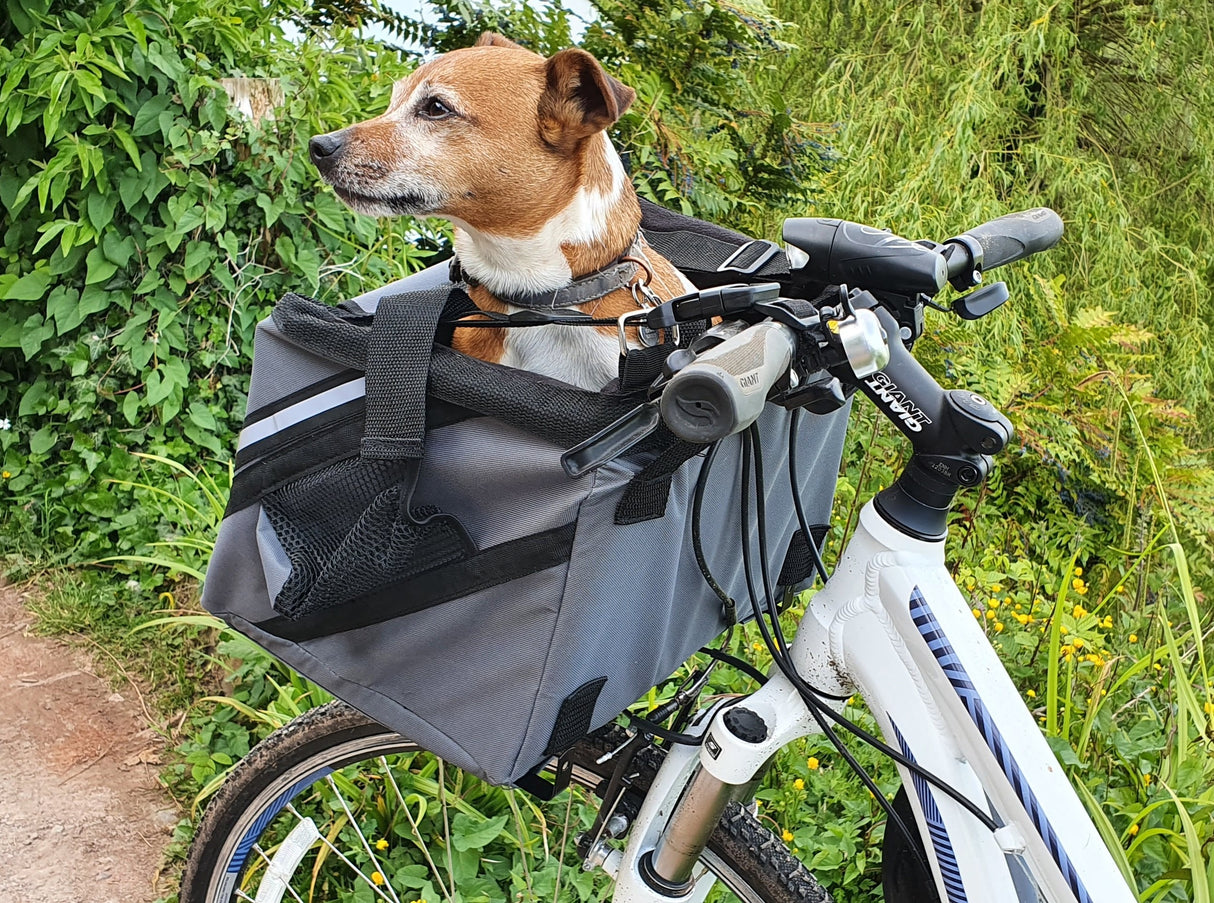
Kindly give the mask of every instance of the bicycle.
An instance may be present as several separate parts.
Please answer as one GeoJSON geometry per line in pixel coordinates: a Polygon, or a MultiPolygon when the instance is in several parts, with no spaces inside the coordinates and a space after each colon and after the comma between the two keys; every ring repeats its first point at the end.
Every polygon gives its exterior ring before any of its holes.
{"type": "MultiPolygon", "coordinates": [[[[649,718],[595,732],[549,764],[554,777],[553,827],[538,801],[480,785],[339,701],[314,709],[272,734],[234,769],[202,820],[184,872],[181,901],[491,899],[502,896],[502,879],[519,897],[605,899],[609,891],[588,881],[591,870],[613,885],[614,901],[705,900],[728,893],[743,901],[827,901],[829,897],[802,862],[758,819],[751,796],[776,752],[797,738],[823,732],[849,757],[834,731],[841,726],[895,759],[904,787],[891,804],[867,781],[888,815],[883,895],[888,902],[986,900],[1013,903],[1126,903],[1135,899],[943,563],[949,508],[957,491],[979,485],[1011,435],[1010,423],[983,398],[965,390],[944,391],[909,351],[922,329],[922,310],[947,283],[969,292],[952,309],[974,320],[1008,299],[1002,282],[980,288],[982,273],[1046,249],[1061,237],[1061,219],[1044,208],[1003,217],[942,243],[916,242],[840,220],[788,219],[783,234],[795,265],[840,288],[815,302],[780,297],[778,285],[742,286],[691,294],[646,317],[720,317],[689,358],[666,374],[653,400],[568,455],[571,469],[591,469],[653,428],[656,412],[681,438],[710,444],[741,434],[745,513],[753,479],[756,531],[741,547],[758,623],[776,666],[758,691],[695,708],[711,667],[697,671],[649,718]],[[813,596],[790,644],[782,634],[764,547],[762,454],[751,426],[767,402],[822,412],[837,409],[858,389],[910,440],[913,452],[898,480],[864,505],[857,528],[829,578],[812,542],[809,547],[825,586],[813,596]],[[885,738],[872,737],[839,714],[842,700],[861,695],[885,738]],[[551,845],[577,834],[568,862],[547,855],[551,845]],[[517,864],[516,854],[536,852],[550,865],[539,872],[517,864]]],[[[712,452],[701,464],[701,484],[710,473],[712,452]]]]}

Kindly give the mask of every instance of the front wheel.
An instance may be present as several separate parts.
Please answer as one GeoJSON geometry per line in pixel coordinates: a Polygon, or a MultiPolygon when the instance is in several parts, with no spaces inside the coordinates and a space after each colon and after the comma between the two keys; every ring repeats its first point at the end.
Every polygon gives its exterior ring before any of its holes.
{"type": "MultiPolygon", "coordinates": [[[[342,703],[334,702],[305,713],[261,742],[234,770],[208,807],[192,844],[182,879],[181,903],[312,901],[400,903],[454,901],[599,901],[611,898],[610,880],[602,871],[583,872],[575,843],[598,812],[594,793],[609,775],[613,764],[597,762],[626,738],[618,727],[580,741],[568,755],[573,764],[571,788],[545,805],[524,793],[489,785],[461,772],[342,703]]],[[[718,878],[708,899],[752,903],[829,903],[829,896],[780,841],[745,809],[732,803],[713,833],[700,865],[718,878]]],[[[635,760],[633,789],[644,793],[660,761],[660,750],[649,748],[635,760]]],[[[622,808],[634,809],[638,801],[633,797],[622,808]]]]}

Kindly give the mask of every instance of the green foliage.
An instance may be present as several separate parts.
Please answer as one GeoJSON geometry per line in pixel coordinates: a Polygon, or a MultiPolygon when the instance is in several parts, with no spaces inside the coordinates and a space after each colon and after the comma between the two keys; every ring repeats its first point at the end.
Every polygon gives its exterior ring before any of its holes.
{"type": "MultiPolygon", "coordinates": [[[[619,123],[613,138],[629,160],[634,185],[644,198],[743,230],[761,221],[772,205],[807,200],[830,159],[824,129],[793,117],[779,91],[764,90],[758,76],[789,48],[782,39],[787,25],[774,18],[763,3],[692,3],[670,0],[640,4],[593,0],[596,16],[579,43],[601,60],[610,72],[637,92],[637,99],[619,123]]],[[[498,31],[547,56],[571,44],[571,14],[559,5],[491,4],[445,1],[431,4],[439,13],[431,43],[440,52],[471,44],[486,30],[498,31]]]]}
{"type": "Polygon", "coordinates": [[[433,241],[414,242],[417,225],[405,219],[381,226],[349,213],[330,192],[321,191],[307,161],[306,138],[367,114],[385,102],[393,76],[408,70],[408,60],[338,28],[288,41],[279,22],[295,8],[284,5],[179,3],[157,11],[143,4],[111,2],[99,5],[62,3],[14,17],[0,48],[0,152],[6,159],[0,186],[0,409],[12,428],[0,433],[0,460],[9,476],[0,488],[13,511],[10,541],[25,529],[49,556],[127,551],[156,536],[156,524],[105,483],[125,479],[137,469],[130,450],[142,447],[184,461],[202,452],[226,457],[242,409],[253,326],[288,289],[326,296],[353,294],[417,268],[433,241]],[[284,98],[271,117],[256,122],[233,110],[218,79],[236,76],[262,78],[284,98]]]}

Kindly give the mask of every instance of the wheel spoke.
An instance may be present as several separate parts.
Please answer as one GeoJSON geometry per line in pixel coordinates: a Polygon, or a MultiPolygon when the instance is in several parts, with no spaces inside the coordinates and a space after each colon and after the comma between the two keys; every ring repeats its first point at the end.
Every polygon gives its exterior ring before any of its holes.
{"type": "MultiPolygon", "coordinates": [[[[336,797],[361,843],[364,851],[370,859],[374,866],[374,872],[383,876],[382,867],[369,842],[365,836],[359,823],[350,810],[346,801],[331,774],[325,778],[336,797]]],[[[381,891],[385,889],[389,892],[391,903],[401,903],[395,892],[386,882],[380,886],[368,879],[374,889],[381,891]]]]}

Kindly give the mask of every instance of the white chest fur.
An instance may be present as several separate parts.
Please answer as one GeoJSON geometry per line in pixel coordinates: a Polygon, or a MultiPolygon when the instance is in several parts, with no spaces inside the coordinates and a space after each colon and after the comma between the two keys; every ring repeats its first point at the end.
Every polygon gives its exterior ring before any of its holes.
{"type": "Polygon", "coordinates": [[[618,375],[619,355],[618,340],[592,327],[551,325],[506,330],[504,353],[501,363],[508,366],[519,367],[569,383],[588,390],[599,390],[618,375]]]}

